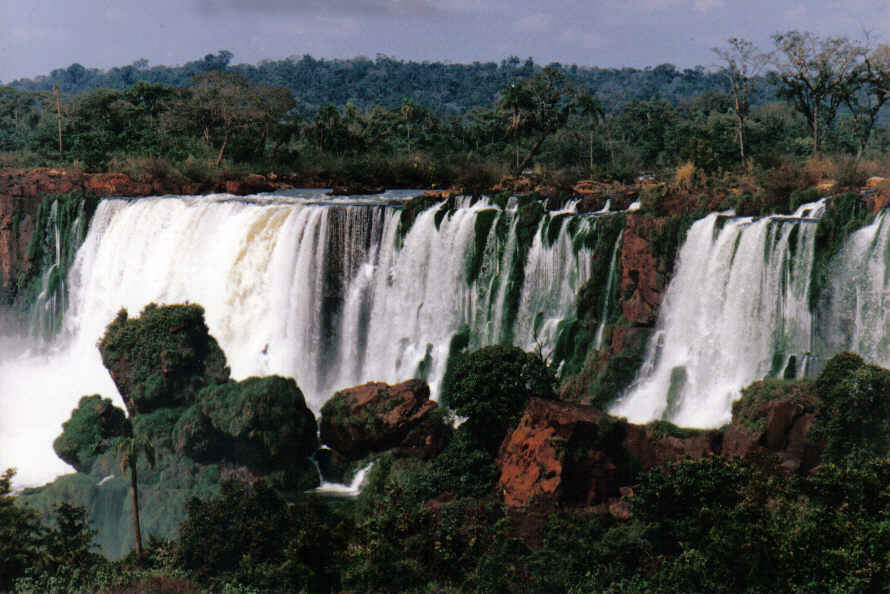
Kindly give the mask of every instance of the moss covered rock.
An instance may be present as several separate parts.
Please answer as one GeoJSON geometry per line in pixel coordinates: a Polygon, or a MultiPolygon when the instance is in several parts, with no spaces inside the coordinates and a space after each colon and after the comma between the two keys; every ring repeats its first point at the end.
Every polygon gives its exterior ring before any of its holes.
{"type": "MultiPolygon", "coordinates": [[[[293,379],[276,376],[263,377],[252,377],[239,382],[231,382],[206,388],[198,396],[198,408],[230,448],[230,455],[235,460],[257,469],[278,467],[290,460],[309,457],[318,448],[316,420],[307,406],[303,395],[293,379]]],[[[194,432],[193,436],[212,440],[205,428],[194,432]]],[[[200,447],[199,443],[193,441],[193,447],[200,447]]]]}
{"type": "Polygon", "coordinates": [[[208,332],[202,306],[194,304],[161,306],[148,304],[137,319],[129,319],[126,309],[121,311],[108,327],[99,344],[103,363],[109,371],[131,415],[148,412],[163,407],[188,405],[194,402],[197,392],[207,386],[226,382],[230,376],[225,357],[217,342],[208,332]]]}
{"type": "Polygon", "coordinates": [[[61,459],[81,472],[88,472],[98,456],[111,447],[113,438],[125,435],[129,432],[129,424],[123,411],[113,405],[111,399],[104,399],[97,395],[82,397],[77,408],[73,410],[70,419],[63,423],[63,432],[53,443],[54,450],[61,459]]]}

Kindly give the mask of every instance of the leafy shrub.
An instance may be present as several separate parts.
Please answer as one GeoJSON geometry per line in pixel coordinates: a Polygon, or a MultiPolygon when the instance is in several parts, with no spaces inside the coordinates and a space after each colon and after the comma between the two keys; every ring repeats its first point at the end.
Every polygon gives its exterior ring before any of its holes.
{"type": "Polygon", "coordinates": [[[510,428],[515,425],[530,397],[550,398],[554,396],[555,377],[544,361],[538,356],[513,346],[493,345],[472,352],[458,355],[443,379],[442,402],[462,416],[467,417],[466,424],[471,435],[490,452],[496,450],[510,428]]]}
{"type": "Polygon", "coordinates": [[[860,356],[850,353],[841,353],[829,360],[825,368],[816,381],[816,386],[824,405],[818,421],[811,430],[813,438],[825,442],[825,447],[822,457],[823,461],[851,467],[869,458],[890,455],[890,371],[866,363],[860,356]]]}
{"type": "Polygon", "coordinates": [[[203,583],[219,587],[227,582],[264,590],[325,592],[338,591],[337,569],[334,557],[337,551],[343,548],[342,540],[348,529],[338,527],[340,522],[322,502],[313,497],[305,497],[289,504],[272,489],[261,482],[251,487],[225,483],[218,498],[204,502],[193,498],[187,505],[188,516],[182,525],[178,542],[179,566],[189,571],[203,583]]]}

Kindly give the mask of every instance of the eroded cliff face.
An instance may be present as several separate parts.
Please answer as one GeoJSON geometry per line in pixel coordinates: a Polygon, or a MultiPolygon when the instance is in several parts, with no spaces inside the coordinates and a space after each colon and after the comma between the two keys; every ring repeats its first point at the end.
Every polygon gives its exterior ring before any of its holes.
{"type": "MultiPolygon", "coordinates": [[[[626,217],[619,250],[617,286],[612,317],[605,321],[602,344],[599,349],[591,347],[586,354],[584,364],[578,373],[566,378],[559,392],[565,400],[590,403],[604,407],[622,392],[633,379],[643,359],[646,344],[655,326],[660,305],[669,280],[670,254],[658,250],[659,238],[670,221],[667,217],[656,218],[646,215],[628,213],[626,217]]],[[[580,323],[586,325],[591,333],[602,322],[600,312],[584,303],[582,289],[577,305],[580,323]]]]}

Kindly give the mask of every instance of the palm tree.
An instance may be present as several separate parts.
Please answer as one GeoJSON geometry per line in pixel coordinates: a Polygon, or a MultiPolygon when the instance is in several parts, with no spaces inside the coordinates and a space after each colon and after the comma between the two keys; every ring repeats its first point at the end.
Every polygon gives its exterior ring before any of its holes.
{"type": "Polygon", "coordinates": [[[518,169],[519,165],[519,145],[520,135],[524,119],[523,114],[532,108],[532,102],[530,94],[526,86],[513,80],[506,88],[502,89],[499,104],[501,110],[509,112],[511,117],[507,131],[513,136],[514,142],[515,156],[514,169],[518,169]]]}
{"type": "Polygon", "coordinates": [[[407,134],[408,152],[411,153],[411,123],[417,111],[417,106],[412,98],[405,98],[400,109],[401,114],[405,119],[407,134]]]}
{"type": "Polygon", "coordinates": [[[142,557],[143,551],[139,514],[137,464],[139,455],[143,454],[152,469],[155,464],[155,454],[154,449],[148,439],[141,435],[132,435],[122,438],[118,445],[118,456],[122,473],[130,470],[131,490],[131,498],[138,556],[142,557]]]}
{"type": "Polygon", "coordinates": [[[596,124],[603,118],[605,113],[602,103],[598,99],[586,94],[578,97],[577,102],[579,108],[582,115],[589,118],[589,168],[592,174],[594,168],[593,155],[593,148],[594,132],[596,124]]]}

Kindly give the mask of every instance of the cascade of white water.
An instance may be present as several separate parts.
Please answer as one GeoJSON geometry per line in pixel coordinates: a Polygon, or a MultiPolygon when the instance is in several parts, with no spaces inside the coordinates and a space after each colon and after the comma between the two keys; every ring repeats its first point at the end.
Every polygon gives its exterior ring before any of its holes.
{"type": "Polygon", "coordinates": [[[715,427],[731,420],[731,406],[744,385],[771,374],[781,375],[793,355],[798,359],[811,351],[812,318],[807,302],[812,267],[816,217],[821,216],[822,202],[802,206],[792,217],[731,218],[713,213],[693,224],[679,255],[676,273],[665,294],[654,335],[648,344],[646,358],[636,380],[610,412],[638,423],[663,418],[688,427],[715,427]]]}
{"type": "Polygon", "coordinates": [[[616,277],[618,257],[624,231],[622,230],[619,234],[618,238],[613,249],[605,290],[605,295],[603,301],[603,306],[600,315],[600,321],[597,330],[594,343],[594,348],[598,350],[602,347],[604,333],[609,314],[611,302],[611,297],[616,277]]]}
{"type": "MultiPolygon", "coordinates": [[[[5,402],[0,420],[0,467],[21,466],[18,484],[35,484],[68,470],[54,455],[50,445],[81,395],[97,393],[120,400],[95,347],[105,328],[123,306],[134,317],[149,303],[199,303],[204,307],[207,325],[227,355],[234,379],[271,374],[294,377],[315,412],[335,390],[371,380],[394,382],[423,374],[436,396],[453,334],[466,327],[476,345],[498,342],[505,331],[503,322],[509,275],[516,252],[516,209],[502,210],[485,201],[462,202],[444,217],[433,208],[419,214],[405,237],[396,242],[400,213],[382,200],[367,202],[332,200],[319,193],[301,196],[254,196],[162,197],[133,200],[112,199],[101,202],[69,275],[70,298],[61,338],[47,351],[0,359],[0,390],[5,402]],[[476,223],[480,216],[490,216],[488,229],[476,223]]],[[[590,250],[573,251],[570,233],[564,228],[550,247],[542,244],[541,227],[528,254],[518,316],[511,329],[518,345],[529,348],[538,339],[550,342],[556,322],[571,309],[576,290],[590,275],[590,250]]]]}
{"type": "Polygon", "coordinates": [[[844,246],[831,263],[830,283],[823,294],[823,302],[818,313],[820,343],[816,349],[826,358],[840,351],[852,351],[860,354],[868,360],[884,367],[890,366],[890,258],[890,223],[886,211],[882,211],[871,224],[851,234],[844,246]]]}
{"type": "Polygon", "coordinates": [[[566,224],[562,225],[555,241],[549,246],[544,245],[544,219],[539,226],[528,254],[518,313],[514,342],[526,350],[533,351],[539,348],[550,347],[555,343],[558,324],[573,308],[577,291],[591,277],[593,256],[590,248],[582,247],[575,253],[572,237],[566,224]]]}

